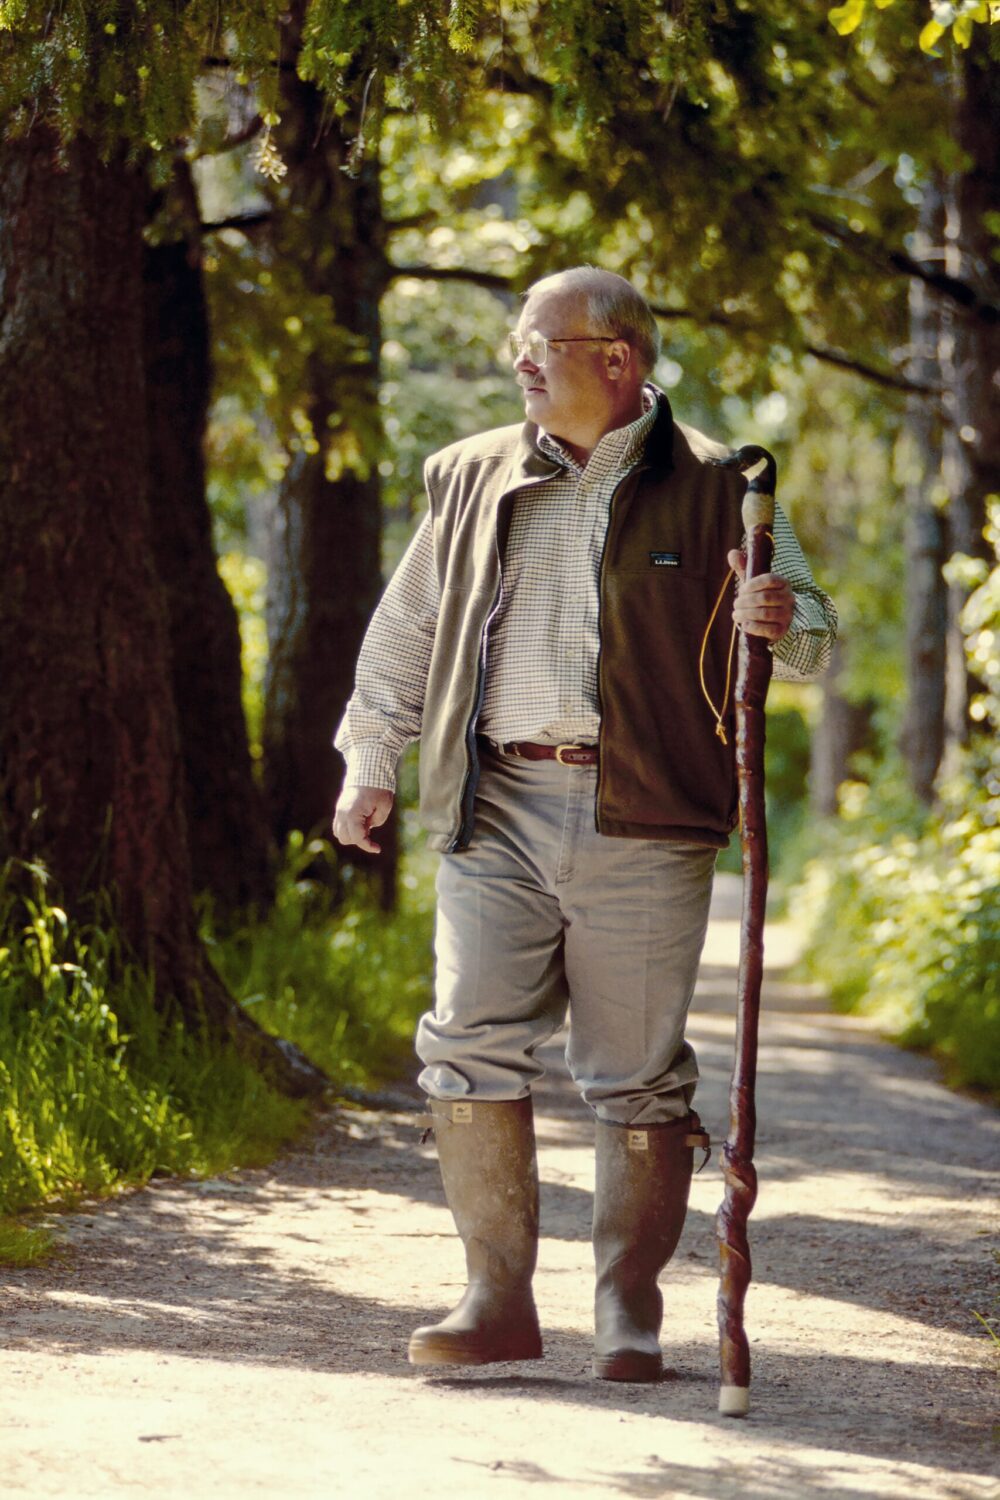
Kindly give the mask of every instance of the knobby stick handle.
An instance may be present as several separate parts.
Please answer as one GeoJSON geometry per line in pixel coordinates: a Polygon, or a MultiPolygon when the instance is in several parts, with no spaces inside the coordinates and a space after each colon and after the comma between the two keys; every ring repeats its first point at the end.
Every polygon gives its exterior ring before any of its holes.
{"type": "MultiPolygon", "coordinates": [[[[721,1376],[719,1410],[723,1415],[742,1416],[749,1410],[750,1356],[744,1325],[744,1302],[752,1270],[746,1225],[757,1195],[757,1179],[753,1161],[756,1122],[755,1097],[759,1009],[763,961],[763,933],[768,880],[768,859],[764,790],[765,702],[773,665],[767,639],[740,631],[735,699],[736,729],[736,761],[743,882],[734,1066],[729,1097],[730,1127],[723,1153],[724,1198],[716,1217],[721,1266],[718,1304],[721,1376]]],[[[775,463],[768,451],[755,447],[740,449],[735,457],[741,470],[762,464],[751,478],[743,503],[748,580],[769,571],[772,564],[775,463]]]]}

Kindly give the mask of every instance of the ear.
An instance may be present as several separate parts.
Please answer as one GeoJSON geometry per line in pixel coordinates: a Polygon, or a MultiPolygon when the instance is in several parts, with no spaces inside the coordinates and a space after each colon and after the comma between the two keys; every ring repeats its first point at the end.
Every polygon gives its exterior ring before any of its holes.
{"type": "Polygon", "coordinates": [[[607,372],[609,379],[617,381],[623,377],[629,369],[632,363],[632,352],[628,343],[623,340],[618,340],[605,346],[606,352],[605,359],[607,372]]]}

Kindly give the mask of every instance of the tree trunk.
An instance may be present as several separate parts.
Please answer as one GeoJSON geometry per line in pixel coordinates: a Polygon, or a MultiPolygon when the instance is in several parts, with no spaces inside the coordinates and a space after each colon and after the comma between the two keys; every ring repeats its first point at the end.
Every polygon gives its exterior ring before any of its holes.
{"type": "Polygon", "coordinates": [[[834,646],[830,666],[821,683],[822,703],[820,718],[812,738],[810,776],[810,799],[813,810],[818,816],[833,816],[838,810],[838,790],[842,783],[854,776],[850,761],[856,753],[871,746],[874,699],[855,704],[840,692],[839,681],[846,659],[844,642],[838,639],[834,646]]]}
{"type": "MultiPolygon", "coordinates": [[[[361,124],[357,118],[332,116],[318,91],[285,67],[279,147],[289,171],[275,192],[275,252],[294,259],[309,294],[329,299],[340,336],[316,349],[309,361],[305,405],[319,451],[292,453],[280,492],[269,572],[269,653],[263,737],[265,784],[273,832],[281,846],[291,830],[326,833],[342,779],[342,762],[330,743],[353,687],[355,664],[365,628],[381,591],[380,427],[378,385],[381,334],[379,304],[388,278],[376,151],[353,166],[348,157],[361,124]]],[[[377,873],[384,905],[392,904],[395,874],[395,821],[381,835],[383,853],[375,860],[357,850],[337,853],[377,873]]],[[[285,58],[296,57],[302,6],[297,5],[285,34],[285,58]]]]}
{"type": "MultiPolygon", "coordinates": [[[[990,58],[987,28],[976,26],[971,46],[960,53],[955,101],[954,130],[957,143],[966,154],[968,164],[954,177],[949,208],[947,270],[967,283],[977,293],[978,303],[954,312],[951,319],[951,369],[946,371],[947,393],[946,475],[950,494],[949,551],[990,560],[984,534],[986,496],[1000,492],[1000,320],[985,309],[1000,306],[1000,266],[996,259],[996,217],[1000,212],[1000,135],[995,124],[1000,115],[1000,65],[990,58]]],[[[970,680],[958,618],[969,590],[958,582],[950,587],[950,631],[946,731],[951,755],[969,740],[969,703],[976,684],[970,680]]]]}
{"type": "MultiPolygon", "coordinates": [[[[229,919],[252,908],[263,911],[273,899],[273,861],[262,795],[254,780],[242,704],[240,640],[236,610],[218,572],[205,486],[204,441],[210,395],[210,343],[198,238],[193,233],[185,240],[146,246],[144,262],[146,383],[149,441],[149,489],[155,562],[166,596],[172,663],[172,677],[183,757],[188,836],[195,890],[209,892],[219,915],[229,919]]],[[[177,169],[184,196],[194,196],[187,163],[177,169]]]]}
{"type": "Polygon", "coordinates": [[[288,1089],[313,1088],[322,1080],[311,1066],[299,1067],[236,1006],[215,975],[196,937],[183,805],[183,771],[169,670],[166,609],[152,559],[147,488],[146,406],[143,364],[142,230],[146,195],[144,173],[117,160],[104,166],[88,138],[79,136],[60,157],[54,133],[38,124],[27,137],[0,147],[0,555],[6,574],[0,597],[0,836],[6,853],[46,863],[71,908],[87,911],[94,892],[110,892],[122,932],[135,958],[156,972],[158,1002],[218,1034],[228,1035],[288,1089]]]}
{"type": "MultiPolygon", "coordinates": [[[[923,802],[930,804],[944,744],[945,664],[948,615],[947,589],[942,572],[946,558],[946,519],[941,499],[941,423],[938,399],[914,394],[908,398],[904,441],[907,464],[905,546],[907,708],[900,742],[912,789],[923,802]]],[[[909,288],[911,358],[907,369],[911,380],[938,387],[941,377],[939,361],[940,303],[925,283],[913,278],[909,288]]],[[[928,262],[944,258],[944,204],[940,182],[934,177],[925,187],[914,253],[918,259],[928,262]]]]}

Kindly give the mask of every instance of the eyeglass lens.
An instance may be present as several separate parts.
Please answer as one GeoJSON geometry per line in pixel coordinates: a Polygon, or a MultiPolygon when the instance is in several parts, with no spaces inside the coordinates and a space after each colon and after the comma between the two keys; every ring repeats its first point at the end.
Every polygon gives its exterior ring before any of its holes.
{"type": "Polygon", "coordinates": [[[524,353],[531,363],[541,367],[545,364],[548,350],[545,338],[539,333],[533,330],[523,340],[516,332],[508,335],[511,358],[515,363],[524,353]]]}

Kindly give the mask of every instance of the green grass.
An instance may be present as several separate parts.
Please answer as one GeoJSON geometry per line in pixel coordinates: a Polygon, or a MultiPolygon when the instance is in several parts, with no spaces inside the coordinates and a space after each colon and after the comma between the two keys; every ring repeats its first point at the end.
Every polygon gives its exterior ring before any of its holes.
{"type": "MultiPolygon", "coordinates": [[[[992,1350],[997,1362],[997,1373],[1000,1374],[1000,1332],[997,1327],[1000,1317],[1000,1293],[994,1290],[991,1302],[994,1312],[985,1315],[976,1309],[972,1309],[973,1316],[982,1327],[992,1346],[992,1350]]],[[[994,1265],[994,1273],[991,1280],[991,1287],[995,1289],[997,1282],[996,1271],[1000,1269],[1000,1249],[992,1248],[990,1252],[994,1265]]]]}
{"type": "Polygon", "coordinates": [[[45,869],[10,861],[0,873],[0,1077],[0,1259],[24,1264],[45,1252],[45,1233],[11,1217],[52,1201],[68,1203],[145,1181],[157,1174],[208,1175],[235,1163],[264,1162],[300,1132],[310,1115],[304,1104],[282,1097],[229,1048],[208,1042],[156,1011],[150,977],[124,961],[113,929],[74,923],[51,898],[45,869]]]}
{"type": "Polygon", "coordinates": [[[25,1267],[50,1261],[57,1253],[57,1247],[50,1231],[44,1228],[37,1228],[10,1217],[0,1217],[0,1263],[25,1267]]]}
{"type": "Polygon", "coordinates": [[[433,896],[426,856],[410,856],[402,866],[397,908],[390,916],[380,910],[363,888],[351,889],[343,906],[331,917],[327,909],[328,887],[309,878],[306,871],[318,861],[335,857],[326,841],[307,842],[293,834],[269,921],[213,940],[210,921],[203,927],[213,960],[228,988],[265,1029],[293,1041],[337,1082],[360,1086],[397,1074],[412,1058],[412,1038],[417,1017],[432,1003],[431,945],[433,922],[433,896]]]}
{"type": "MultiPolygon", "coordinates": [[[[313,1116],[312,1106],[279,1094],[229,1047],[208,1041],[158,1011],[150,976],[125,962],[111,928],[72,922],[54,899],[45,869],[11,861],[0,873],[0,1261],[25,1265],[45,1255],[51,1237],[31,1222],[39,1206],[105,1195],[158,1175],[206,1176],[234,1166],[263,1165],[304,1132],[313,1116]]],[[[301,874],[317,850],[293,844],[270,919],[216,941],[206,924],[205,935],[217,967],[236,996],[267,1030],[296,1042],[338,1083],[363,1086],[389,1076],[409,1057],[414,1020],[429,1001],[431,905],[425,882],[405,873],[400,911],[389,918],[359,889],[332,918],[318,889],[301,874]]]]}

